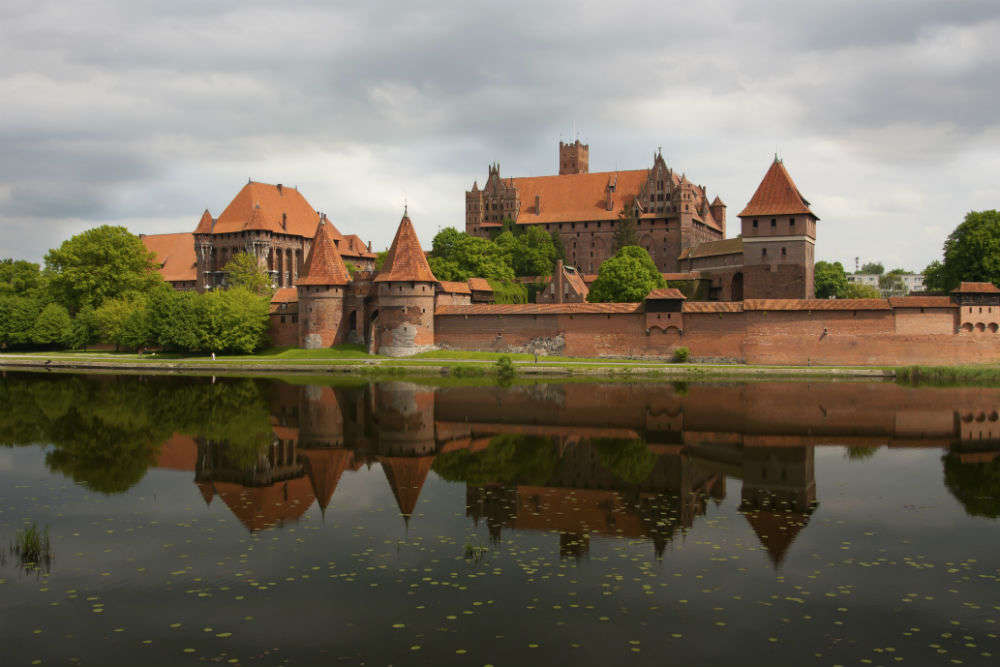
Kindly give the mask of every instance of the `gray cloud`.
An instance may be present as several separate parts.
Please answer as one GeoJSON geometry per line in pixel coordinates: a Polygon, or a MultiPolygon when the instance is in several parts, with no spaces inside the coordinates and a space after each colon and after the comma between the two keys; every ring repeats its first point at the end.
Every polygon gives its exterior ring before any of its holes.
{"type": "Polygon", "coordinates": [[[571,136],[574,124],[590,145],[593,170],[646,166],[660,144],[674,167],[723,196],[734,214],[749,197],[777,148],[824,220],[817,253],[831,259],[876,256],[917,269],[939,253],[941,238],[971,208],[995,207],[1000,188],[986,176],[997,161],[1000,133],[994,111],[1000,77],[1000,8],[995,1],[769,1],[707,0],[701,3],[492,2],[450,3],[380,1],[364,3],[195,2],[10,0],[0,7],[0,94],[6,103],[0,118],[0,252],[37,259],[75,230],[110,221],[146,233],[192,228],[205,206],[217,214],[248,177],[298,185],[314,205],[328,212],[341,228],[383,245],[391,238],[404,196],[426,244],[437,227],[463,224],[463,191],[497,159],[506,175],[552,173],[558,139],[571,136]]]}

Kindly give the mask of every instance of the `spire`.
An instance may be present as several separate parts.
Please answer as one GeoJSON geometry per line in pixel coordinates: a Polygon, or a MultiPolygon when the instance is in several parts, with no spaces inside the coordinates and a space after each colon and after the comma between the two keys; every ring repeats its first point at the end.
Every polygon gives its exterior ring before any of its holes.
{"type": "Polygon", "coordinates": [[[194,232],[196,234],[206,234],[211,233],[214,221],[208,209],[206,209],[201,217],[199,222],[194,232]]]}
{"type": "Polygon", "coordinates": [[[380,462],[401,513],[407,523],[415,508],[423,485],[435,456],[425,456],[423,457],[378,457],[380,462]]]}
{"type": "Polygon", "coordinates": [[[314,494],[323,514],[329,504],[343,473],[349,466],[353,455],[350,450],[342,449],[302,449],[298,452],[308,461],[307,471],[314,494]]]}
{"type": "Polygon", "coordinates": [[[311,249],[302,272],[303,277],[297,281],[297,285],[346,285],[350,281],[347,269],[334,243],[336,235],[332,225],[325,217],[321,217],[316,233],[313,239],[311,249]]]}
{"type": "Polygon", "coordinates": [[[815,216],[809,208],[809,203],[798,190],[783,164],[776,155],[775,160],[770,167],[750,201],[738,217],[755,216],[805,214],[815,216]]]}
{"type": "Polygon", "coordinates": [[[405,281],[428,282],[437,282],[430,268],[411,221],[405,211],[392,244],[385,258],[382,270],[374,277],[374,282],[405,281]]]}
{"type": "Polygon", "coordinates": [[[796,512],[784,512],[765,509],[744,512],[745,517],[760,541],[767,551],[772,564],[776,568],[782,564],[792,543],[809,519],[809,515],[796,512]]]}

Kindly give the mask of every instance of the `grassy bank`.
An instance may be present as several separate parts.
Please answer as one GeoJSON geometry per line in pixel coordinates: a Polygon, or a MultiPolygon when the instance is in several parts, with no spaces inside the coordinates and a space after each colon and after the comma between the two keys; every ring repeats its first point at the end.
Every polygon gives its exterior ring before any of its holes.
{"type": "Polygon", "coordinates": [[[947,386],[1000,386],[1000,366],[991,365],[975,366],[924,366],[914,365],[896,369],[895,376],[897,382],[912,385],[947,386]]]}

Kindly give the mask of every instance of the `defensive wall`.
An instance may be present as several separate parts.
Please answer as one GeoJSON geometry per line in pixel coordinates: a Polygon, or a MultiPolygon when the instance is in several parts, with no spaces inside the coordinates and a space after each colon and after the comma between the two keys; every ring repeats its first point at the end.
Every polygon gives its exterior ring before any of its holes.
{"type": "Polygon", "coordinates": [[[594,303],[438,306],[434,321],[435,345],[440,348],[502,352],[542,352],[552,355],[596,357],[671,357],[679,346],[689,350],[691,360],[790,365],[882,365],[992,363],[1000,361],[1000,306],[960,307],[948,297],[905,297],[885,299],[826,300],[814,299],[750,299],[739,302],[709,302],[673,303],[651,299],[639,304],[598,304],[594,303]]]}

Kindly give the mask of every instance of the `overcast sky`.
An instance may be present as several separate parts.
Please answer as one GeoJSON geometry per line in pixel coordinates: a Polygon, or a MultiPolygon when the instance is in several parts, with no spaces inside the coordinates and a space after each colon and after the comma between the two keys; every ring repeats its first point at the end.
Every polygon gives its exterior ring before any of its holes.
{"type": "Polygon", "coordinates": [[[575,137],[589,143],[591,171],[646,168],[660,145],[668,164],[729,204],[729,236],[739,232],[735,215],[749,199],[777,150],[820,220],[816,258],[842,261],[852,269],[855,255],[917,270],[939,255],[942,242],[967,211],[1000,207],[1000,1],[804,0],[665,2],[496,2],[353,1],[348,3],[206,0],[4,0],[0,7],[0,255],[40,260],[47,249],[94,224],[123,224],[136,233],[192,231],[205,207],[217,216],[248,179],[296,186],[345,233],[355,233],[382,249],[391,239],[405,199],[425,247],[439,228],[464,225],[464,192],[498,160],[504,177],[557,173],[557,142],[575,137]]]}

